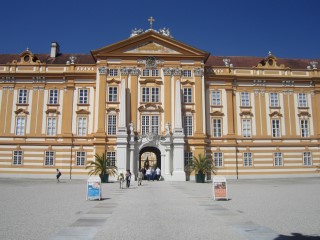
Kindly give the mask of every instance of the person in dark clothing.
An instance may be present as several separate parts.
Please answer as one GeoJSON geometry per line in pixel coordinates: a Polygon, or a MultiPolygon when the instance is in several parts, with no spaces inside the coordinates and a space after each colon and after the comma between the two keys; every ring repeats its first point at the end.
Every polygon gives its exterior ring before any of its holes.
{"type": "Polygon", "coordinates": [[[57,182],[58,183],[61,181],[59,179],[61,175],[61,171],[60,173],[59,169],[55,169],[57,170],[57,176],[56,174],[57,182]]]}

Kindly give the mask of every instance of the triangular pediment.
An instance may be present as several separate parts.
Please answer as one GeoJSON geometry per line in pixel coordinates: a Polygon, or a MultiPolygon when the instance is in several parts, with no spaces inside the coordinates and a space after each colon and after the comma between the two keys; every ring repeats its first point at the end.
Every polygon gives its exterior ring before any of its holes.
{"type": "Polygon", "coordinates": [[[96,60],[103,59],[114,58],[118,58],[122,59],[127,57],[129,58],[136,57],[140,57],[152,56],[166,58],[179,58],[188,59],[201,60],[205,61],[208,57],[209,53],[198,49],[178,41],[172,38],[165,36],[154,31],[149,31],[138,35],[99,49],[91,51],[92,55],[96,60]]]}

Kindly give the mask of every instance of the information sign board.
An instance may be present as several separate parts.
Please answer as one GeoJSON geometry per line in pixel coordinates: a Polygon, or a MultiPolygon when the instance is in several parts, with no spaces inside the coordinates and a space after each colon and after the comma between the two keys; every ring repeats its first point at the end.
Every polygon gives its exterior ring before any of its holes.
{"type": "Polygon", "coordinates": [[[101,181],[100,177],[94,176],[90,177],[89,178],[87,181],[87,200],[100,200],[101,198],[101,181]]]}
{"type": "Polygon", "coordinates": [[[222,176],[215,176],[213,179],[213,196],[214,200],[219,199],[224,199],[228,200],[227,191],[227,185],[226,178],[222,176]]]}

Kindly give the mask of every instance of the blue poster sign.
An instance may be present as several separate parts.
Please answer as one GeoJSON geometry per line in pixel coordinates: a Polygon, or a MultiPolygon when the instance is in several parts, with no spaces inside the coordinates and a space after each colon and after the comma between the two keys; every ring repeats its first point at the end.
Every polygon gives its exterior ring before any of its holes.
{"type": "Polygon", "coordinates": [[[100,177],[90,177],[87,182],[87,200],[100,200],[101,198],[101,181],[100,177]]]}

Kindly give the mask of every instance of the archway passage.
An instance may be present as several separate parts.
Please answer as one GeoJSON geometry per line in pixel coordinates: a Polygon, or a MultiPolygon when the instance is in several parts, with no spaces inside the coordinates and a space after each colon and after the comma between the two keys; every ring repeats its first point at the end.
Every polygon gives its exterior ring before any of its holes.
{"type": "Polygon", "coordinates": [[[153,167],[154,169],[158,166],[161,170],[161,153],[159,149],[155,147],[146,147],[142,149],[139,154],[139,169],[144,168],[153,167]]]}

